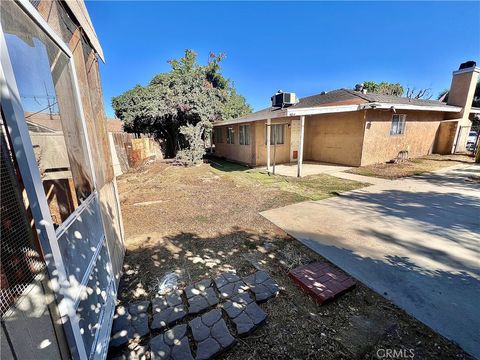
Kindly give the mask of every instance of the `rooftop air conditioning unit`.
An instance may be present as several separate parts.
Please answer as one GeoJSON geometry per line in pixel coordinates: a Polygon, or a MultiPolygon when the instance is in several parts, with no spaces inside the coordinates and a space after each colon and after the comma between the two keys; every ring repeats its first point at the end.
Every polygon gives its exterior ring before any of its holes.
{"type": "Polygon", "coordinates": [[[276,94],[271,97],[272,105],[272,107],[278,107],[282,108],[290,106],[295,104],[299,101],[298,100],[295,93],[289,92],[282,92],[280,89],[276,94]]]}

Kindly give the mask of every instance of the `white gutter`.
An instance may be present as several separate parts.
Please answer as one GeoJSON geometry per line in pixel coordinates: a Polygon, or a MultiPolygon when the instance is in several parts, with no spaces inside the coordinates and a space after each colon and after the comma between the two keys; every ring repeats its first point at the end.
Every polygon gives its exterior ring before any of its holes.
{"type": "Polygon", "coordinates": [[[454,113],[462,111],[463,107],[452,106],[448,105],[448,106],[424,105],[402,104],[389,103],[371,102],[373,103],[362,104],[361,107],[363,109],[388,109],[392,110],[396,109],[403,110],[412,110],[429,111],[450,112],[454,112],[454,113]]]}
{"type": "Polygon", "coordinates": [[[296,109],[294,108],[287,108],[287,116],[294,116],[309,115],[324,114],[344,112],[350,112],[355,111],[362,110],[361,106],[357,105],[343,105],[341,106],[328,106],[320,107],[300,108],[296,109]]]}

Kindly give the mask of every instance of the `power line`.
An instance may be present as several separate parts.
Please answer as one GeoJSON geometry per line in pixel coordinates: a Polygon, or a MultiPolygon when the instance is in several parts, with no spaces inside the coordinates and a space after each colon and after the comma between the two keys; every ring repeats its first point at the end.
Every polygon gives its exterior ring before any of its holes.
{"type": "Polygon", "coordinates": [[[30,118],[32,116],[42,112],[48,109],[51,109],[55,104],[56,106],[57,102],[55,102],[42,109],[36,112],[32,113],[27,116],[25,116],[25,119],[30,118]]]}

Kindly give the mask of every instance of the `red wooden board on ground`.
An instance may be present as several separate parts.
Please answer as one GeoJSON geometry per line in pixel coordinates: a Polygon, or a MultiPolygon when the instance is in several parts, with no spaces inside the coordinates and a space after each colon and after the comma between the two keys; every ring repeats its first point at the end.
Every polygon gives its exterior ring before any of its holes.
{"type": "Polygon", "coordinates": [[[327,262],[317,262],[292,269],[289,273],[289,275],[297,285],[299,285],[303,290],[316,299],[318,303],[322,304],[335,298],[356,286],[352,278],[341,271],[335,268],[327,262]]]}

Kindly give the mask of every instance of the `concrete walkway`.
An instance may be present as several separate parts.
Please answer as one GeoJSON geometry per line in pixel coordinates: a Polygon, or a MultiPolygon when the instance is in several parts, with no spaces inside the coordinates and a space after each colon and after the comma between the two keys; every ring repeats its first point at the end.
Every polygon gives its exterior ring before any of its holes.
{"type": "Polygon", "coordinates": [[[392,181],[392,180],[382,178],[365,176],[346,172],[340,171],[338,172],[333,172],[329,174],[329,175],[348,180],[352,180],[360,182],[374,185],[381,184],[392,181]]]}
{"type": "MultiPolygon", "coordinates": [[[[302,166],[302,176],[316,175],[321,174],[328,174],[345,171],[351,168],[351,167],[333,164],[327,163],[308,162],[304,162],[302,166]]],[[[277,164],[275,168],[275,173],[278,175],[296,177],[298,168],[296,163],[289,164],[277,164]]]]}
{"type": "Polygon", "coordinates": [[[322,201],[301,203],[264,212],[262,215],[290,234],[411,314],[444,336],[458,343],[466,351],[480,359],[480,166],[470,165],[429,175],[384,182],[322,201]]]}
{"type": "MultiPolygon", "coordinates": [[[[351,169],[351,167],[327,163],[305,162],[302,168],[302,177],[313,175],[325,174],[348,180],[352,180],[369,184],[378,184],[390,181],[392,180],[365,176],[344,172],[351,169]]],[[[282,164],[276,165],[275,172],[277,175],[293,177],[297,177],[298,168],[296,163],[292,163],[290,164],[282,164]]]]}

